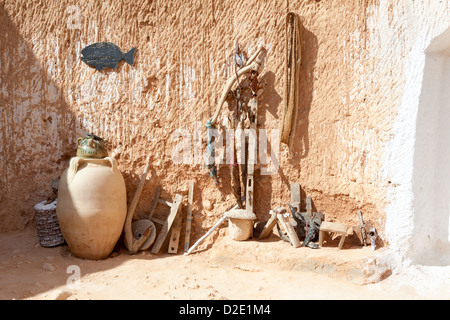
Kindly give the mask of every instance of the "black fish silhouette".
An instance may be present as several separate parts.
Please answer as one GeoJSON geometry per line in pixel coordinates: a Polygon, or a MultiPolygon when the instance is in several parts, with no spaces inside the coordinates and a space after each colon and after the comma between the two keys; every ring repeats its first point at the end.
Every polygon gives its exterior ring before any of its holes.
{"type": "Polygon", "coordinates": [[[120,60],[124,59],[128,64],[133,65],[133,61],[134,53],[136,49],[135,47],[126,53],[124,53],[120,50],[118,46],[110,42],[99,42],[90,45],[81,50],[82,55],[81,60],[87,64],[93,67],[100,71],[108,67],[112,69],[116,68],[120,60]]]}

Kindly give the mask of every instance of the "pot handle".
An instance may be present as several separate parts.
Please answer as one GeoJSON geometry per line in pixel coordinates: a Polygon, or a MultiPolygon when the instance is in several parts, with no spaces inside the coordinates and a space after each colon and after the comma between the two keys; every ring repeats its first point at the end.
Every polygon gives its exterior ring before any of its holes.
{"type": "Polygon", "coordinates": [[[118,163],[116,159],[112,157],[105,157],[104,159],[109,161],[111,165],[111,171],[113,172],[117,170],[118,163]]]}
{"type": "Polygon", "coordinates": [[[80,160],[84,160],[82,158],[78,157],[74,157],[72,158],[71,158],[68,170],[68,176],[67,174],[68,183],[70,184],[72,181],[74,177],[77,172],[79,165],[80,160]]]}
{"type": "MultiPolygon", "coordinates": [[[[74,157],[70,160],[70,164],[68,170],[68,183],[71,183],[74,177],[78,170],[80,164],[81,163],[87,160],[80,157],[74,157]]],[[[111,157],[105,157],[104,160],[108,160],[111,165],[111,172],[113,172],[117,170],[118,164],[117,160],[115,158],[111,157]]],[[[90,159],[93,160],[97,160],[95,159],[90,159]]]]}
{"type": "Polygon", "coordinates": [[[81,141],[84,139],[80,137],[77,139],[77,146],[80,146],[80,141],[81,141]]]}

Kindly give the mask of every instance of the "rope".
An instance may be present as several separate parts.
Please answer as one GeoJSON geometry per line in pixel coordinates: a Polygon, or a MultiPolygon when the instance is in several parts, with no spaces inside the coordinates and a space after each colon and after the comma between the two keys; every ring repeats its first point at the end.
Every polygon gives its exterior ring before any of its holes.
{"type": "Polygon", "coordinates": [[[298,68],[300,64],[300,49],[299,51],[300,44],[298,22],[298,17],[294,12],[289,12],[286,17],[286,24],[285,28],[286,34],[286,41],[285,45],[286,51],[285,80],[285,97],[284,95],[285,106],[282,119],[281,128],[281,143],[289,144],[290,137],[292,132],[292,128],[295,108],[297,106],[298,98],[297,88],[298,84],[298,68]]]}

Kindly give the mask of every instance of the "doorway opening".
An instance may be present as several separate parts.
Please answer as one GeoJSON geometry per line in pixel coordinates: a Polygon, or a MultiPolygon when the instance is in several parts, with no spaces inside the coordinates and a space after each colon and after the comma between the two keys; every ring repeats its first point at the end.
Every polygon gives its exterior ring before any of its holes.
{"type": "Polygon", "coordinates": [[[414,198],[414,229],[410,256],[415,264],[439,266],[450,265],[450,128],[450,28],[432,41],[425,52],[426,56],[416,124],[416,136],[414,154],[413,181],[412,182],[414,198]]]}

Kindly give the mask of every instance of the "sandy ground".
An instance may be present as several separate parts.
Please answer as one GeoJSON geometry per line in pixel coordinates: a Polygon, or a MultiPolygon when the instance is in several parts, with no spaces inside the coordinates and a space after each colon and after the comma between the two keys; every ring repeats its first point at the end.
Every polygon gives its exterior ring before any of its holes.
{"type": "Polygon", "coordinates": [[[295,248],[273,236],[265,241],[253,241],[237,242],[224,237],[187,256],[182,254],[172,255],[166,253],[155,255],[145,252],[131,255],[119,244],[110,258],[102,261],[85,260],[73,256],[66,245],[50,248],[40,247],[35,229],[30,227],[25,230],[0,234],[0,299],[27,299],[36,300],[65,299],[69,300],[138,299],[240,300],[273,299],[293,300],[298,299],[450,299],[449,267],[418,268],[404,274],[391,274],[381,281],[370,283],[374,275],[366,275],[361,264],[366,264],[377,251],[373,252],[368,248],[345,248],[340,251],[332,245],[319,249],[295,248]]]}

